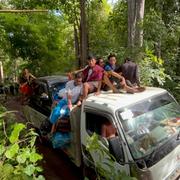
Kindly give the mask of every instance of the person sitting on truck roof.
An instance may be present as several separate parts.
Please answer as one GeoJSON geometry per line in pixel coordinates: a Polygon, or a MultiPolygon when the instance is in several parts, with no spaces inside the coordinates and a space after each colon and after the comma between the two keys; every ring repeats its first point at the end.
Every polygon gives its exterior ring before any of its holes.
{"type": "Polygon", "coordinates": [[[104,59],[102,57],[98,57],[96,63],[98,65],[103,68],[104,68],[105,64],[104,59]]]}
{"type": "Polygon", "coordinates": [[[88,94],[96,91],[101,87],[101,83],[103,76],[103,70],[104,72],[103,68],[96,64],[96,60],[94,56],[89,56],[87,60],[88,62],[88,66],[82,71],[83,75],[83,88],[82,97],[78,103],[79,106],[81,104],[81,99],[86,99],[88,94]]]}
{"type": "Polygon", "coordinates": [[[126,83],[129,85],[127,86],[134,87],[140,87],[139,73],[138,66],[135,62],[131,61],[133,60],[129,58],[126,58],[124,62],[121,66],[120,71],[122,75],[126,80],[126,83]]]}
{"type": "Polygon", "coordinates": [[[50,121],[53,125],[54,124],[58,121],[58,119],[64,116],[69,116],[70,111],[72,107],[72,104],[75,104],[78,100],[79,96],[82,91],[82,73],[78,73],[75,75],[75,79],[67,82],[65,88],[59,91],[58,95],[62,98],[59,102],[52,110],[50,117],[50,121]]]}
{"type": "MultiPolygon", "coordinates": [[[[118,85],[120,85],[120,88],[123,88],[126,92],[130,93],[141,92],[145,90],[142,88],[131,87],[126,84],[126,82],[125,78],[121,75],[119,73],[115,72],[116,70],[116,56],[114,54],[110,54],[108,57],[108,63],[105,65],[104,70],[108,73],[104,74],[104,79],[107,78],[105,79],[109,78],[113,85],[115,83],[118,85]]],[[[114,90],[114,86],[113,88],[112,85],[110,86],[109,87],[114,90]]]]}

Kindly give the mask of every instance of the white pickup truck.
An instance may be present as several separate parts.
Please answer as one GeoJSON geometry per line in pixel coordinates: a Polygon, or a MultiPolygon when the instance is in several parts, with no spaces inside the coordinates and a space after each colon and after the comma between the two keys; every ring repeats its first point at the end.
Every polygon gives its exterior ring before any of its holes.
{"type": "MultiPolygon", "coordinates": [[[[151,87],[147,87],[145,91],[141,93],[130,94],[124,93],[114,94],[110,92],[103,92],[97,96],[90,94],[86,100],[82,104],[81,108],[75,107],[71,112],[70,118],[71,132],[71,140],[70,144],[65,151],[73,162],[79,167],[83,161],[86,166],[92,166],[97,156],[86,151],[87,140],[94,132],[100,136],[101,136],[101,127],[105,120],[108,120],[113,123],[117,130],[117,134],[116,143],[113,145],[115,150],[116,168],[122,171],[126,172],[126,174],[143,180],[163,180],[176,179],[180,178],[180,137],[179,133],[180,129],[180,106],[170,94],[165,89],[151,87]]],[[[39,127],[40,123],[47,117],[30,106],[25,106],[24,111],[26,118],[34,124],[34,126],[39,127]]],[[[108,150],[108,143],[106,146],[103,142],[99,142],[108,150]]]]}

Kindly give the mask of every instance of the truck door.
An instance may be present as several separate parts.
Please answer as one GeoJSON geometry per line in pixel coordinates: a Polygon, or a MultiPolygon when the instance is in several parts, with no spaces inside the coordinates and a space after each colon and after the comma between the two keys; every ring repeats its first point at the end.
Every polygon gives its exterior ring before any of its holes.
{"type": "MultiPolygon", "coordinates": [[[[107,139],[102,136],[102,127],[104,123],[104,122],[108,121],[114,124],[113,122],[113,118],[108,114],[104,113],[104,114],[96,112],[88,112],[88,111],[84,113],[84,120],[85,118],[84,124],[84,126],[82,122],[81,126],[83,135],[81,133],[82,150],[84,163],[88,166],[93,167],[95,163],[99,163],[103,166],[105,166],[107,159],[106,155],[102,158],[98,151],[94,152],[87,151],[86,147],[87,145],[87,139],[91,137],[95,132],[98,136],[98,141],[102,148],[106,151],[110,152],[111,155],[116,159],[114,163],[113,162],[114,168],[112,169],[123,172],[122,171],[126,172],[126,174],[129,174],[129,167],[125,162],[125,154],[122,146],[121,145],[121,139],[120,135],[116,133],[115,148],[115,152],[113,152],[112,147],[110,143],[110,140],[107,139]],[[102,162],[96,162],[100,160],[102,162]]],[[[105,168],[107,167],[102,167],[105,168]]]]}

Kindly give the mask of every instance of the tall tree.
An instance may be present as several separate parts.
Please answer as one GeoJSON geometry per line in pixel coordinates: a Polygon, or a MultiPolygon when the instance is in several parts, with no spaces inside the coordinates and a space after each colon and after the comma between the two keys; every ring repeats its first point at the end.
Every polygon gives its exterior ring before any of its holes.
{"type": "Polygon", "coordinates": [[[143,43],[143,30],[141,24],[143,20],[144,16],[144,10],[145,0],[130,0],[126,1],[128,2],[128,47],[132,50],[133,47],[134,49],[134,46],[139,47],[141,47],[143,43]]]}
{"type": "Polygon", "coordinates": [[[80,48],[81,61],[80,65],[81,67],[85,66],[85,64],[87,57],[87,30],[86,15],[86,0],[80,0],[80,18],[81,16],[80,25],[80,41],[81,39],[80,48]]]}

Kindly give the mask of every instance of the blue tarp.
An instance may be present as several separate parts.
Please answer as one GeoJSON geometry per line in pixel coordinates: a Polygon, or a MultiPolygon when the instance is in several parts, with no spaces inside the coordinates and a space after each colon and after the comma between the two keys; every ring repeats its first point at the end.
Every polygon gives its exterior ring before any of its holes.
{"type": "Polygon", "coordinates": [[[57,132],[53,134],[51,141],[52,141],[52,145],[54,149],[59,148],[63,148],[67,147],[67,146],[70,142],[70,133],[57,132]]]}

